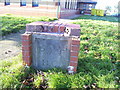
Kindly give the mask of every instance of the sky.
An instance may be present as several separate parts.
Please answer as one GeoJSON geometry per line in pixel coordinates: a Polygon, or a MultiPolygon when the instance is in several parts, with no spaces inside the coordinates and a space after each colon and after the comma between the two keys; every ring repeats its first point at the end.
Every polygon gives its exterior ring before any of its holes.
{"type": "Polygon", "coordinates": [[[112,10],[110,13],[112,14],[116,12],[117,11],[118,13],[118,10],[115,11],[114,5],[115,6],[117,6],[119,1],[120,1],[120,0],[98,0],[97,4],[95,8],[97,9],[101,9],[105,10],[106,5],[107,6],[111,6],[112,10]]]}
{"type": "Polygon", "coordinates": [[[106,5],[107,6],[115,7],[113,6],[118,5],[118,3],[120,0],[98,0],[98,2],[96,6],[96,9],[105,9],[106,5]]]}

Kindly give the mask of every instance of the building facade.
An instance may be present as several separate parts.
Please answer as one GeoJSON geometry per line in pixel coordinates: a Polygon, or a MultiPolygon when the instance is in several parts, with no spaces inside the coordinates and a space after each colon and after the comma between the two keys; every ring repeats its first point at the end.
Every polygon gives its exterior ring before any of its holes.
{"type": "Polygon", "coordinates": [[[93,7],[94,9],[97,3],[97,0],[79,0],[79,2],[77,4],[77,9],[79,9],[81,14],[83,13],[84,14],[91,14],[91,10],[93,7]]]}
{"type": "Polygon", "coordinates": [[[46,16],[51,17],[62,18],[70,16],[77,14],[80,14],[81,11],[90,11],[90,8],[95,8],[95,6],[97,2],[96,0],[1,0],[0,3],[0,14],[3,14],[8,13],[17,15],[30,16],[46,16]]]}

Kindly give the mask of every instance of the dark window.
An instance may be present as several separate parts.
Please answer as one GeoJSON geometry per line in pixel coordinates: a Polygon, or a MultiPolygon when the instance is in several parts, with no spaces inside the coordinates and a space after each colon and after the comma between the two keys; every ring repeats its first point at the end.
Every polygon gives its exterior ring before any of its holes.
{"type": "Polygon", "coordinates": [[[77,3],[77,7],[79,10],[80,6],[81,6],[83,5],[78,2],[77,3]]]}
{"type": "Polygon", "coordinates": [[[5,0],[5,5],[10,5],[10,0],[5,0]]]}
{"type": "Polygon", "coordinates": [[[83,4],[83,9],[86,10],[87,6],[87,4],[83,4]]]}
{"type": "Polygon", "coordinates": [[[70,4],[70,9],[73,9],[72,4],[72,0],[70,4]]]}
{"type": "Polygon", "coordinates": [[[70,2],[67,0],[66,0],[65,4],[65,8],[68,9],[72,8],[71,7],[70,4],[71,6],[71,2],[70,2]]]}
{"type": "Polygon", "coordinates": [[[67,8],[67,0],[65,3],[65,8],[67,8]]]}
{"type": "Polygon", "coordinates": [[[32,0],[32,6],[34,7],[38,7],[39,5],[39,1],[37,0],[32,0]]]}
{"type": "Polygon", "coordinates": [[[26,0],[21,0],[20,2],[20,6],[26,6],[26,0]]]}
{"type": "Polygon", "coordinates": [[[68,8],[69,10],[69,6],[70,2],[68,0],[68,8]]]}

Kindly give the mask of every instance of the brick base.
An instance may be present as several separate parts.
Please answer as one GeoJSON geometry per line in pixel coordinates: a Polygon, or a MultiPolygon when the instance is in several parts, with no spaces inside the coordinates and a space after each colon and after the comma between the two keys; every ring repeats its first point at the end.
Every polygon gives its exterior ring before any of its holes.
{"type": "Polygon", "coordinates": [[[23,64],[26,65],[26,63],[29,67],[31,65],[32,61],[32,47],[31,43],[32,45],[31,38],[31,34],[26,34],[26,33],[22,35],[22,50],[23,60],[23,64]]]}
{"type": "Polygon", "coordinates": [[[31,43],[32,44],[31,40],[32,34],[37,33],[43,32],[50,33],[57,33],[61,34],[60,33],[64,36],[68,36],[70,38],[69,41],[70,45],[69,43],[70,47],[69,45],[70,49],[69,47],[70,51],[70,59],[69,66],[72,67],[72,71],[71,69],[68,69],[69,72],[75,72],[77,71],[78,57],[80,42],[80,26],[75,24],[66,24],[60,23],[44,22],[32,22],[34,23],[27,24],[26,27],[26,33],[22,35],[22,47],[23,61],[26,66],[26,63],[29,67],[31,65],[32,61],[32,47],[31,43]]]}

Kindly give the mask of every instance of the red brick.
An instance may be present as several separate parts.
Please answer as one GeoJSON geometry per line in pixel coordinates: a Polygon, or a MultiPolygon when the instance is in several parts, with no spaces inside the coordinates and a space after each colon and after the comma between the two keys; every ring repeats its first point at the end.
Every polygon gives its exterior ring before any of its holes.
{"type": "Polygon", "coordinates": [[[23,64],[25,67],[26,63],[29,67],[32,63],[31,61],[23,61],[23,64]]]}
{"type": "Polygon", "coordinates": [[[63,28],[62,23],[58,23],[59,27],[58,25],[58,33],[62,33],[61,32],[63,28]]]}
{"type": "Polygon", "coordinates": [[[32,50],[32,46],[28,46],[24,47],[23,45],[22,50],[24,51],[28,51],[32,50]]]}
{"type": "Polygon", "coordinates": [[[25,65],[27,64],[29,67],[31,65],[32,61],[32,57],[31,56],[29,57],[23,57],[24,66],[25,65]]]}
{"type": "MultiPolygon", "coordinates": [[[[52,33],[55,33],[59,30],[55,29],[55,27],[56,23],[54,23],[51,29],[52,33]]],[[[50,25],[50,27],[51,27],[51,26],[50,25]]]]}
{"type": "Polygon", "coordinates": [[[77,62],[70,62],[70,66],[77,66],[77,62]]]}
{"type": "Polygon", "coordinates": [[[69,12],[65,12],[68,10],[61,10],[64,11],[64,14],[63,12],[59,12],[58,15],[59,16],[56,16],[56,12],[53,13],[55,14],[50,14],[47,12],[41,12],[41,9],[51,9],[55,10],[53,9],[58,7],[56,6],[52,7],[46,6],[32,7],[32,5],[22,6],[19,5],[21,4],[15,5],[11,5],[3,6],[4,4],[3,2],[0,6],[4,7],[8,7],[4,10],[0,10],[1,14],[3,14],[7,11],[9,13],[19,15],[26,16],[30,15],[28,16],[45,16],[56,17],[60,18],[61,17],[65,17],[65,14],[67,16],[71,16],[75,14],[75,13],[79,11],[75,10],[76,11],[70,11],[69,9],[69,12]],[[9,8],[11,7],[17,7],[21,8],[21,10],[17,10],[14,12],[15,11],[11,9],[10,11],[9,8]],[[30,11],[26,10],[29,9],[28,8],[32,10],[30,11]],[[35,9],[32,9],[33,8],[35,9]]]}
{"type": "Polygon", "coordinates": [[[22,40],[31,40],[31,34],[22,34],[22,40]]]}
{"type": "Polygon", "coordinates": [[[58,6],[58,2],[55,2],[55,6],[58,6]]]}
{"type": "Polygon", "coordinates": [[[80,52],[71,52],[71,54],[69,55],[74,56],[78,56],[78,53],[80,52]]]}
{"type": "Polygon", "coordinates": [[[31,40],[25,40],[27,41],[22,41],[22,46],[29,46],[33,43],[32,42],[31,40]]]}
{"type": "Polygon", "coordinates": [[[76,72],[77,71],[77,67],[74,67],[74,70],[72,71],[76,72]]]}
{"type": "Polygon", "coordinates": [[[72,57],[71,55],[70,60],[71,61],[78,61],[78,57],[72,57]]]}
{"type": "Polygon", "coordinates": [[[60,30],[61,32],[65,32],[65,24],[61,24],[63,25],[60,25],[60,30]]]}
{"type": "Polygon", "coordinates": [[[54,32],[54,25],[57,23],[50,23],[48,26],[48,32],[54,32]]]}
{"type": "Polygon", "coordinates": [[[26,57],[28,56],[23,56],[23,61],[31,61],[32,59],[32,57],[30,56],[26,57]]]}
{"type": "Polygon", "coordinates": [[[31,61],[24,61],[28,63],[27,64],[29,67],[32,63],[32,59],[31,61]]]}
{"type": "Polygon", "coordinates": [[[48,32],[48,25],[52,22],[45,22],[43,26],[44,27],[44,31],[42,32],[48,32]]]}
{"type": "Polygon", "coordinates": [[[72,46],[71,50],[74,51],[79,51],[79,47],[77,46],[72,46]]]}
{"type": "Polygon", "coordinates": [[[24,65],[28,64],[26,65],[30,66],[32,62],[32,58],[30,57],[23,57],[23,61],[24,65]]]}
{"type": "Polygon", "coordinates": [[[53,32],[56,32],[54,33],[58,32],[59,24],[57,22],[54,26],[53,32]]]}
{"type": "Polygon", "coordinates": [[[79,45],[80,43],[80,41],[78,40],[72,40],[72,45],[79,45]]]}
{"type": "Polygon", "coordinates": [[[27,57],[31,56],[32,52],[30,51],[22,51],[22,53],[23,57],[27,57]]]}

